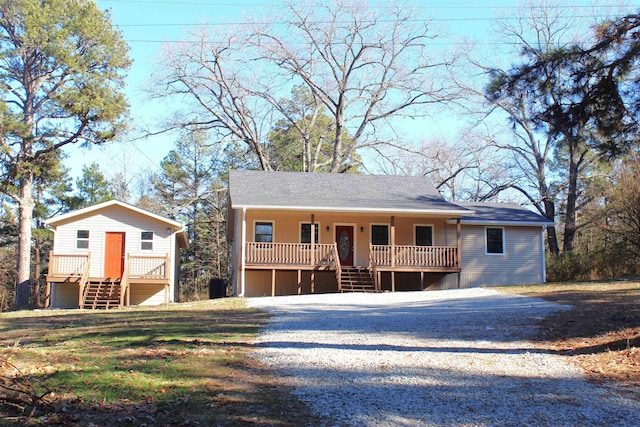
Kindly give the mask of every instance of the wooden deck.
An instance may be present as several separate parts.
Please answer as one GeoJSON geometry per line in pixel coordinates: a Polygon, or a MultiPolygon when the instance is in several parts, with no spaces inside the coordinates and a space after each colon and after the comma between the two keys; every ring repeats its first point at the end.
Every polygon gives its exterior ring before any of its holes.
{"type": "Polygon", "coordinates": [[[119,307],[130,306],[130,293],[132,285],[141,284],[159,284],[165,286],[165,303],[168,303],[168,290],[170,283],[171,268],[169,255],[161,256],[146,256],[127,254],[123,275],[118,278],[90,277],[90,254],[56,254],[50,253],[49,260],[49,270],[46,278],[48,285],[47,295],[50,295],[50,283],[77,283],[79,287],[78,300],[78,308],[90,306],[95,307],[101,305],[101,301],[86,301],[91,297],[100,298],[100,292],[89,292],[89,285],[104,283],[110,283],[111,289],[109,298],[113,300],[113,293],[117,291],[119,298],[119,307]]]}

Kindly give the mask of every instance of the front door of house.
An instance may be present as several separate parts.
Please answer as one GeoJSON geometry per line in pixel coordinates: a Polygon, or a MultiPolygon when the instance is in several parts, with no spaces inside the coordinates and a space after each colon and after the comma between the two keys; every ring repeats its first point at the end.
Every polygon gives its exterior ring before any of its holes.
{"type": "Polygon", "coordinates": [[[121,278],[124,270],[125,238],[125,232],[107,232],[105,237],[104,276],[110,278],[121,278]]]}
{"type": "Polygon", "coordinates": [[[354,230],[352,226],[336,226],[336,239],[338,251],[341,266],[354,266],[354,230]]]}

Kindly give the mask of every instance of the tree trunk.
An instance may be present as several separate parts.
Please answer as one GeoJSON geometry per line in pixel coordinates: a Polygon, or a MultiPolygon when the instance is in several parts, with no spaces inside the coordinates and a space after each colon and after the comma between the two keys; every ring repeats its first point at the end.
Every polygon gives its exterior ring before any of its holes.
{"type": "MultiPolygon", "coordinates": [[[[547,241],[550,252],[554,255],[559,255],[559,248],[557,239],[556,230],[555,226],[547,226],[547,241]]],[[[555,218],[555,205],[553,201],[547,199],[544,200],[545,218],[549,219],[553,221],[555,218]]]]}
{"type": "Polygon", "coordinates": [[[573,250],[573,244],[577,229],[576,213],[577,195],[577,185],[579,170],[579,168],[581,161],[576,159],[577,154],[572,142],[570,142],[570,148],[568,186],[565,221],[563,248],[565,252],[573,250]]]}
{"type": "Polygon", "coordinates": [[[31,249],[32,221],[34,202],[32,193],[33,189],[33,173],[29,170],[20,181],[20,194],[18,202],[19,208],[19,238],[18,243],[17,266],[16,294],[15,307],[22,307],[29,304],[30,279],[31,249]]]}

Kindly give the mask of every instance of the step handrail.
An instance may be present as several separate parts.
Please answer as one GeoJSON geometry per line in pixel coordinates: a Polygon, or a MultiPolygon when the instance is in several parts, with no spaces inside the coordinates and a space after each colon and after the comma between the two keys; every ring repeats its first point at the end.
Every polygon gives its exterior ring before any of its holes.
{"type": "Polygon", "coordinates": [[[90,263],[91,257],[89,252],[87,255],[87,261],[84,268],[83,273],[80,279],[79,283],[78,308],[81,309],[84,305],[86,296],[85,295],[86,285],[88,280],[90,269],[90,263]]]}
{"type": "Polygon", "coordinates": [[[342,272],[339,255],[337,244],[337,242],[334,242],[333,247],[334,267],[335,265],[336,276],[338,288],[338,292],[342,292],[342,282],[341,275],[342,277],[342,272]]]}

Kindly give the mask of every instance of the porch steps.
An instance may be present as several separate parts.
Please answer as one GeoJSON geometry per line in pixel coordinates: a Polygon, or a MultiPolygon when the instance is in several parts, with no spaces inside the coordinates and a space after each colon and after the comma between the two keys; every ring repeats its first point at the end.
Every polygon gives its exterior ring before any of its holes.
{"type": "Polygon", "coordinates": [[[371,270],[366,267],[342,267],[340,276],[341,292],[376,292],[374,280],[371,270]]]}
{"type": "Polygon", "coordinates": [[[87,283],[84,291],[82,304],[81,308],[86,309],[103,309],[116,308],[120,306],[120,279],[106,279],[104,280],[89,280],[87,283]]]}

